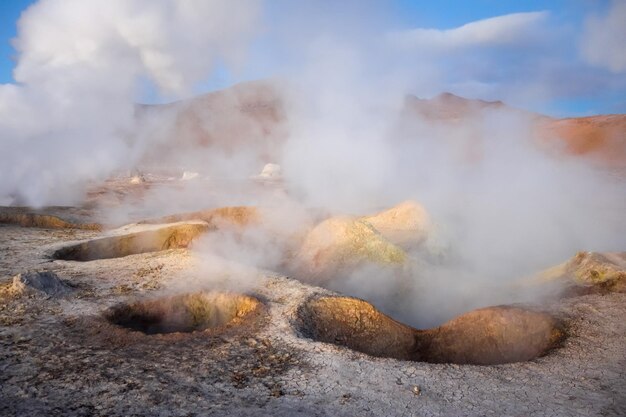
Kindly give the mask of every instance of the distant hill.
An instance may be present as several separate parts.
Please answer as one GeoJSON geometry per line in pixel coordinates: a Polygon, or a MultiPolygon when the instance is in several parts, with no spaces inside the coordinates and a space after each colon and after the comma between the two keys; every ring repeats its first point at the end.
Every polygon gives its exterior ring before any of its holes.
{"type": "Polygon", "coordinates": [[[189,99],[163,105],[139,105],[136,110],[140,128],[139,134],[149,136],[150,148],[145,155],[144,162],[148,164],[160,163],[164,160],[193,169],[198,169],[203,161],[194,161],[194,155],[198,149],[210,149],[215,154],[227,158],[244,149],[251,155],[257,155],[259,170],[265,163],[276,161],[278,151],[286,138],[286,118],[281,95],[273,82],[256,81],[238,84],[232,87],[202,95],[189,99]]]}
{"type": "Polygon", "coordinates": [[[447,124],[461,123],[479,118],[487,112],[496,110],[515,113],[526,116],[533,125],[534,136],[540,145],[547,146],[561,150],[567,154],[589,157],[611,168],[626,168],[626,114],[566,118],[555,118],[510,107],[500,101],[489,101],[468,99],[449,93],[443,93],[431,99],[421,99],[414,96],[407,96],[405,101],[406,111],[432,122],[447,124]]]}
{"type": "Polygon", "coordinates": [[[486,109],[502,109],[506,107],[504,103],[500,101],[471,100],[449,93],[442,93],[430,99],[422,99],[412,95],[405,96],[405,105],[408,111],[412,111],[429,120],[448,121],[458,120],[476,116],[480,112],[486,109]]]}
{"type": "Polygon", "coordinates": [[[609,166],[619,168],[626,168],[626,115],[602,115],[586,117],[543,120],[539,125],[540,136],[546,140],[558,141],[569,154],[595,157],[609,166]]]}
{"type": "MultiPolygon", "coordinates": [[[[140,105],[137,109],[138,118],[142,127],[140,134],[151,136],[151,146],[144,159],[149,163],[167,158],[181,164],[189,162],[198,148],[209,148],[215,153],[227,157],[245,149],[248,154],[253,155],[257,166],[262,167],[265,163],[278,161],[281,149],[288,136],[288,113],[285,107],[285,97],[279,85],[268,81],[255,81],[238,84],[232,87],[193,98],[164,105],[140,105]]],[[[488,101],[464,98],[450,93],[443,93],[430,99],[423,99],[410,95],[406,96],[402,118],[417,118],[426,122],[452,126],[479,119],[491,112],[511,112],[527,117],[531,124],[534,138],[542,146],[547,146],[569,155],[588,157],[609,167],[626,168],[626,115],[601,115],[597,116],[559,119],[510,107],[500,101],[488,101]]]]}

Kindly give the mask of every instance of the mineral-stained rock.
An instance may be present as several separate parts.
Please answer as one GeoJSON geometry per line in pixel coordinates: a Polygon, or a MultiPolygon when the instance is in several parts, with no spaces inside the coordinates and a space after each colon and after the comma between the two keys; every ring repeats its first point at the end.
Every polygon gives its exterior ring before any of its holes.
{"type": "Polygon", "coordinates": [[[259,175],[253,177],[253,179],[269,181],[277,181],[282,179],[281,169],[280,165],[272,163],[267,163],[263,168],[259,175]]]}
{"type": "Polygon", "coordinates": [[[198,220],[207,222],[213,228],[222,228],[230,226],[239,227],[243,227],[257,224],[261,221],[261,216],[257,207],[249,206],[234,206],[232,207],[223,207],[193,212],[175,214],[155,219],[146,220],[141,222],[147,224],[156,224],[198,220]]]}
{"type": "Polygon", "coordinates": [[[591,293],[626,292],[626,252],[605,253],[593,252],[580,252],[570,260],[542,272],[531,281],[536,284],[559,284],[565,288],[565,295],[577,295],[591,293]]]}
{"type": "Polygon", "coordinates": [[[579,252],[575,257],[568,262],[568,268],[573,274],[576,281],[586,284],[603,285],[620,292],[626,291],[626,252],[614,253],[579,252]]]}
{"type": "Polygon", "coordinates": [[[431,228],[430,220],[427,212],[421,205],[413,201],[406,201],[394,207],[371,216],[362,217],[361,220],[366,222],[373,226],[381,235],[394,244],[403,247],[412,247],[420,244],[427,238],[431,228]]]}
{"type": "Polygon", "coordinates": [[[370,263],[379,265],[398,266],[403,264],[407,258],[406,253],[399,247],[390,242],[369,223],[362,220],[346,217],[335,217],[324,221],[311,230],[306,237],[295,258],[299,270],[305,275],[323,280],[327,279],[329,274],[338,271],[353,268],[364,263],[370,263]]]}
{"type": "Polygon", "coordinates": [[[62,295],[70,292],[71,288],[61,280],[59,278],[54,272],[46,271],[42,271],[38,272],[33,272],[21,273],[13,277],[12,291],[16,294],[21,294],[35,291],[39,293],[43,293],[50,296],[62,295]]]}

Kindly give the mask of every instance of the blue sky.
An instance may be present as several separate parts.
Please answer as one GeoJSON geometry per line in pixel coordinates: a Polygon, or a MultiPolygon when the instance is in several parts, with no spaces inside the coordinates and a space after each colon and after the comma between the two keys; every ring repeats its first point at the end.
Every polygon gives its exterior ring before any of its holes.
{"type": "Polygon", "coordinates": [[[3,0],[0,4],[0,83],[12,82],[13,80],[11,73],[14,65],[15,52],[9,41],[16,36],[16,23],[22,11],[30,5],[34,1],[30,0],[3,0]]]}
{"type": "MultiPolygon", "coordinates": [[[[375,30],[382,32],[396,31],[402,34],[405,58],[395,60],[394,65],[407,67],[422,66],[422,71],[442,70],[436,82],[429,81],[433,89],[416,86],[414,93],[429,96],[444,88],[460,95],[489,99],[502,99],[517,106],[558,116],[581,115],[604,113],[626,113],[626,76],[624,71],[609,69],[600,56],[587,59],[581,55],[580,44],[585,35],[587,21],[595,15],[604,16],[611,12],[612,2],[599,0],[521,0],[517,1],[487,0],[460,1],[452,0],[427,1],[423,0],[361,1],[346,0],[340,8],[336,2],[321,0],[314,6],[326,11],[311,27],[313,31],[324,26],[324,22],[342,22],[350,16],[357,21],[361,13],[368,27],[379,25],[375,30]],[[538,22],[523,23],[527,40],[500,45],[462,42],[462,38],[484,29],[490,31],[487,23],[473,31],[453,31],[473,22],[480,22],[486,19],[519,13],[534,16],[528,12],[544,12],[532,18],[538,22]],[[423,36],[427,39],[439,39],[444,52],[430,48],[424,51],[423,36]],[[437,29],[438,33],[410,32],[416,29],[437,29]],[[524,97],[526,91],[533,91],[532,98],[524,97]],[[425,59],[431,66],[424,64],[425,59]]],[[[267,35],[254,41],[245,68],[234,71],[219,60],[210,76],[196,87],[198,92],[224,87],[241,80],[271,76],[287,65],[289,59],[276,41],[280,36],[267,35]]],[[[29,0],[1,0],[0,5],[0,83],[11,83],[16,54],[9,41],[16,36],[16,24],[21,12],[35,1],[29,0]]],[[[293,2],[281,0],[265,0],[265,20],[270,27],[280,19],[289,20],[293,11],[293,2]]],[[[510,31],[503,31],[503,36],[516,35],[510,31]]],[[[148,93],[143,97],[149,101],[152,94],[148,93]]]]}
{"type": "Polygon", "coordinates": [[[436,28],[449,28],[462,25],[471,21],[478,20],[500,15],[519,12],[529,12],[541,10],[551,10],[555,12],[580,16],[581,11],[592,2],[583,2],[574,0],[564,1],[521,0],[517,1],[480,0],[466,1],[444,0],[435,1],[415,0],[396,0],[393,7],[402,25],[409,28],[417,25],[436,28]]]}

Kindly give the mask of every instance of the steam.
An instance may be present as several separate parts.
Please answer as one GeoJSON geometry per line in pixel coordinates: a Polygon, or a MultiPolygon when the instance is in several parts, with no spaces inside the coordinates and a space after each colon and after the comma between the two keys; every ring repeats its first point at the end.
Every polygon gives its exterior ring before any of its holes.
{"type": "Polygon", "coordinates": [[[623,24],[624,19],[626,19],[626,3],[618,1],[612,1],[608,11],[605,16],[593,16],[588,18],[586,23],[585,32],[581,44],[581,51],[584,58],[590,63],[597,66],[606,68],[615,73],[623,73],[626,69],[626,46],[624,46],[624,40],[626,37],[626,29],[623,24]]]}
{"type": "MultiPolygon", "coordinates": [[[[569,158],[558,152],[550,152],[540,145],[535,129],[537,121],[535,114],[497,106],[475,109],[471,116],[439,120],[411,110],[411,98],[404,102],[401,92],[411,90],[410,80],[403,80],[407,84],[381,76],[362,75],[361,69],[375,67],[376,49],[366,54],[361,46],[326,40],[322,52],[312,49],[310,63],[293,102],[306,104],[291,106],[290,135],[281,163],[292,188],[299,191],[309,206],[324,207],[334,214],[369,214],[411,199],[424,205],[436,224],[427,246],[409,253],[412,261],[402,271],[370,265],[333,280],[327,285],[342,292],[367,299],[392,316],[419,327],[433,326],[471,309],[489,305],[541,299],[541,289],[524,287],[520,280],[570,258],[580,250],[619,251],[626,247],[625,186],[623,177],[614,177],[581,159],[569,158]]],[[[453,110],[458,105],[452,97],[447,106],[453,110]]]]}
{"type": "Polygon", "coordinates": [[[553,158],[533,144],[532,119],[504,110],[486,111],[479,120],[466,121],[453,127],[444,127],[417,117],[409,131],[399,132],[394,168],[389,175],[385,193],[378,193],[369,200],[392,205],[407,198],[422,202],[433,218],[437,227],[431,235],[433,249],[411,253],[413,262],[400,281],[397,273],[378,268],[356,271],[345,283],[337,282],[335,288],[370,300],[392,315],[414,325],[426,327],[440,323],[462,312],[481,306],[541,299],[541,289],[524,287],[521,280],[569,258],[580,250],[619,251],[625,247],[626,220],[622,214],[626,206],[623,181],[597,171],[579,160],[553,158]]]}
{"type": "MultiPolygon", "coordinates": [[[[445,57],[431,62],[419,62],[433,57],[430,31],[411,31],[412,51],[396,47],[387,32],[368,30],[369,17],[348,21],[318,34],[302,20],[301,31],[293,31],[293,23],[277,22],[273,34],[289,29],[290,39],[268,38],[289,52],[273,88],[246,83],[203,102],[204,110],[193,114],[212,142],[209,147],[194,138],[194,129],[179,131],[180,116],[191,109],[181,102],[138,118],[135,103],[147,83],[172,99],[193,93],[195,85],[207,77],[217,60],[240,66],[247,46],[257,32],[260,5],[255,1],[96,1],[42,0],[22,15],[18,41],[19,60],[15,72],[16,85],[0,85],[0,203],[38,205],[77,200],[85,183],[148,162],[160,168],[184,168],[200,171],[202,176],[173,188],[153,188],[137,206],[118,207],[112,218],[129,221],[138,212],[145,217],[231,205],[259,205],[266,223],[244,231],[211,233],[197,248],[203,260],[203,284],[228,281],[237,286],[254,286],[257,268],[282,271],[295,243],[318,221],[311,208],[332,215],[366,215],[411,199],[423,204],[436,224],[425,246],[408,252],[410,261],[401,271],[369,265],[335,279],[329,286],[345,293],[366,298],[383,310],[415,326],[431,326],[473,307],[525,300],[538,296],[513,286],[518,280],[564,260],[581,250],[618,251],[626,248],[626,196],[623,178],[609,176],[580,159],[562,157],[537,146],[535,114],[491,106],[474,111],[473,117],[438,120],[413,109],[408,91],[423,97],[460,85],[468,91],[511,92],[501,79],[490,86],[457,70],[450,76],[445,57]],[[265,163],[279,163],[286,189],[253,185],[243,180],[260,171],[265,163]],[[241,118],[250,101],[263,101],[263,118],[270,114],[277,130],[261,124],[255,116],[241,118]],[[244,127],[239,135],[232,135],[232,126],[244,127]],[[253,88],[252,100],[241,92],[253,88]]],[[[485,42],[483,31],[502,33],[512,21],[516,23],[507,39],[486,39],[487,46],[515,46],[548,17],[540,12],[481,22],[435,36],[450,54],[464,33],[472,33],[471,48],[485,42]]],[[[310,16],[313,27],[323,16],[310,16]]]]}
{"type": "Polygon", "coordinates": [[[241,65],[249,39],[255,33],[259,8],[256,0],[246,0],[239,2],[181,0],[99,0],[86,2],[78,0],[41,0],[23,13],[18,24],[19,35],[15,42],[19,58],[13,74],[17,84],[0,85],[0,135],[3,151],[0,157],[0,198],[3,202],[33,205],[68,202],[80,198],[85,181],[104,178],[116,169],[131,168],[137,158],[131,140],[136,100],[141,99],[142,87],[154,85],[162,93],[170,97],[190,94],[195,84],[205,79],[217,60],[236,66],[241,65]]]}

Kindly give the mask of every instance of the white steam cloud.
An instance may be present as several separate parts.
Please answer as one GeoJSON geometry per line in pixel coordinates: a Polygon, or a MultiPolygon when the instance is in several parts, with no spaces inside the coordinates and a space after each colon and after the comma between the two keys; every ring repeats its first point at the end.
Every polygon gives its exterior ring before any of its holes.
{"type": "Polygon", "coordinates": [[[101,178],[115,169],[132,166],[134,155],[129,139],[132,127],[136,101],[140,98],[142,86],[153,84],[164,94],[175,96],[191,93],[194,84],[206,78],[217,59],[232,65],[241,64],[250,37],[256,33],[259,4],[256,0],[229,1],[161,0],[41,0],[23,13],[18,25],[19,31],[15,44],[19,59],[13,75],[18,84],[0,85],[0,138],[2,150],[0,157],[0,201],[34,205],[66,202],[81,195],[74,187],[83,185],[85,180],[101,178]]]}
{"type": "Polygon", "coordinates": [[[581,47],[583,57],[591,64],[606,68],[615,73],[621,73],[626,72],[626,23],[626,2],[617,0],[612,2],[605,16],[592,16],[587,19],[585,30],[582,36],[581,47]]]}

